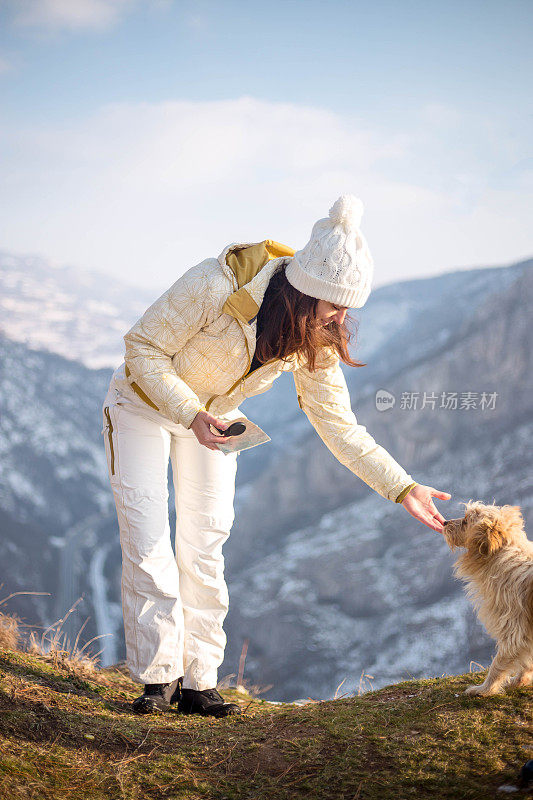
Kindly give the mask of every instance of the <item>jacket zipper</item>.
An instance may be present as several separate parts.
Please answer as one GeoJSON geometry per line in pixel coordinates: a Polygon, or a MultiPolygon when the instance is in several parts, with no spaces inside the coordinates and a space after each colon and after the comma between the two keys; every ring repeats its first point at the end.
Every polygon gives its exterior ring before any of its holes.
{"type": "MultiPolygon", "coordinates": [[[[250,367],[252,359],[251,358],[247,339],[243,329],[243,334],[245,337],[245,341],[248,357],[248,364],[246,370],[242,376],[236,381],[224,395],[215,395],[211,396],[205,405],[205,410],[208,411],[210,406],[212,402],[216,397],[223,396],[227,396],[234,390],[237,385],[241,382],[241,389],[244,383],[250,367]]],[[[262,366],[272,363],[278,359],[270,359],[270,360],[261,365],[262,366]]],[[[260,370],[260,367],[256,368],[260,370]]]]}
{"type": "MultiPolygon", "coordinates": [[[[240,381],[242,384],[241,389],[243,385],[244,387],[245,380],[249,375],[248,371],[242,376],[242,377],[238,379],[228,391],[222,395],[214,395],[207,401],[206,406],[206,411],[208,411],[211,403],[216,397],[228,396],[240,381]]],[[[279,359],[270,359],[269,361],[265,362],[255,369],[254,368],[254,372],[256,372],[263,367],[264,367],[273,363],[279,359]]],[[[248,368],[249,369],[251,361],[249,361],[248,368]]]]}
{"type": "Polygon", "coordinates": [[[108,421],[108,435],[110,451],[111,461],[111,474],[114,475],[115,473],[115,461],[113,441],[112,436],[113,430],[113,426],[111,420],[109,411],[109,407],[105,407],[104,411],[108,421]]]}
{"type": "MultiPolygon", "coordinates": [[[[252,361],[248,345],[248,341],[245,332],[242,328],[245,339],[245,343],[247,351],[248,359],[248,363],[245,371],[243,375],[232,385],[228,391],[220,396],[227,396],[234,390],[237,385],[241,382],[241,389],[247,375],[252,361]]],[[[218,395],[213,395],[207,402],[205,406],[207,412],[212,402],[218,395]]],[[[265,365],[271,362],[266,362],[261,366],[267,366],[265,365]]]]}

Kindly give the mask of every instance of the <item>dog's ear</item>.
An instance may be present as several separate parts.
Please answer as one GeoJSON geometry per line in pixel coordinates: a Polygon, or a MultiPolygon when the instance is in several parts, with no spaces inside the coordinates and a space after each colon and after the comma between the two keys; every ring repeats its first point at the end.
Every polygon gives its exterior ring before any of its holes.
{"type": "Polygon", "coordinates": [[[520,506],[505,505],[500,507],[496,523],[504,536],[510,540],[520,532],[524,532],[524,522],[520,506]]]}
{"type": "Polygon", "coordinates": [[[519,506],[506,505],[499,507],[478,505],[476,509],[477,514],[469,539],[470,545],[474,551],[484,556],[490,555],[496,552],[506,544],[510,544],[519,537],[525,537],[523,517],[519,506]]]}
{"type": "Polygon", "coordinates": [[[483,556],[488,556],[494,554],[504,545],[506,538],[496,525],[495,527],[492,520],[484,519],[480,519],[475,525],[469,538],[469,546],[476,552],[483,556]]]}

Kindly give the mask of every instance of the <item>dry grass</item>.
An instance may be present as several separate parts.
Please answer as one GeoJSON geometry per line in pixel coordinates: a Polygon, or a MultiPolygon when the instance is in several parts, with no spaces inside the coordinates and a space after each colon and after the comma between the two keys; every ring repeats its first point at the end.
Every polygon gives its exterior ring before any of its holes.
{"type": "Polygon", "coordinates": [[[240,704],[244,714],[219,720],[170,712],[138,717],[131,712],[131,700],[139,694],[139,685],[131,681],[124,666],[86,669],[81,658],[58,658],[58,654],[0,647],[0,796],[16,800],[88,800],[162,800],[168,798],[187,800],[375,800],[485,800],[503,796],[497,791],[500,784],[515,783],[520,765],[533,756],[533,691],[522,688],[494,698],[468,698],[462,692],[468,683],[482,681],[483,672],[423,681],[409,681],[365,694],[299,706],[292,704],[272,705],[245,690],[223,689],[224,696],[240,704]]]}
{"type": "Polygon", "coordinates": [[[7,615],[0,611],[0,648],[15,650],[20,642],[19,621],[16,617],[7,615]]]}
{"type": "MultiPolygon", "coordinates": [[[[93,637],[80,648],[79,643],[81,635],[89,618],[87,618],[76,635],[75,641],[71,644],[62,627],[81,599],[80,597],[62,618],[50,625],[39,634],[34,630],[30,630],[28,635],[24,635],[22,628],[29,626],[21,621],[16,615],[10,615],[0,612],[0,648],[13,650],[18,649],[39,656],[48,661],[54,666],[64,668],[72,674],[85,677],[95,672],[99,665],[98,657],[102,651],[92,654],[85,652],[92,643],[101,637],[93,637]]],[[[0,607],[14,596],[24,594],[48,594],[36,592],[23,591],[13,593],[0,600],[0,607]]]]}

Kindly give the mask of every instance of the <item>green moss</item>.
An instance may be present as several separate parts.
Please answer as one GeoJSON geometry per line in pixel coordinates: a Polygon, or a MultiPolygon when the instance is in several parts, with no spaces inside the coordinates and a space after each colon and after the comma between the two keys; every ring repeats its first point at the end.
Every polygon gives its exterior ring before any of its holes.
{"type": "Polygon", "coordinates": [[[368,694],[301,706],[289,704],[275,705],[232,690],[222,692],[226,698],[240,703],[244,714],[219,720],[171,713],[142,716],[133,715],[130,704],[141,688],[118,671],[98,670],[88,678],[51,665],[44,657],[3,649],[0,653],[0,797],[52,799],[159,800],[166,797],[187,800],[282,800],[288,798],[383,800],[425,800],[484,800],[495,796],[499,784],[515,781],[520,767],[533,753],[532,729],[533,691],[525,688],[490,698],[469,698],[462,693],[469,683],[482,681],[482,674],[403,682],[368,694]]]}

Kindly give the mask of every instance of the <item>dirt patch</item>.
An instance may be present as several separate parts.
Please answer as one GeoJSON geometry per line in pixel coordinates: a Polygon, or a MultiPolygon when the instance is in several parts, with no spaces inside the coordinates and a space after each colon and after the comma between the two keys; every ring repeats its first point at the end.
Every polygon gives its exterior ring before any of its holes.
{"type": "Polygon", "coordinates": [[[264,719],[265,725],[259,728],[256,724],[235,742],[228,741],[227,745],[221,746],[218,740],[218,760],[214,757],[211,764],[204,764],[209,770],[228,778],[253,778],[259,775],[277,778],[290,773],[302,764],[298,751],[308,749],[309,742],[313,742],[313,749],[320,750],[319,742],[324,738],[324,731],[315,726],[283,720],[264,719]]]}

